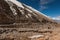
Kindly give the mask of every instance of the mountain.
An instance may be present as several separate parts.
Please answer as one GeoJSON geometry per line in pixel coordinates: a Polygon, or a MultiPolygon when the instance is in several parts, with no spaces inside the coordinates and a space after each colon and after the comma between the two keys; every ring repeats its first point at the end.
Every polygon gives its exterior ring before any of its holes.
{"type": "MultiPolygon", "coordinates": [[[[29,6],[16,0],[0,0],[0,40],[25,40],[26,37],[26,40],[30,39],[29,40],[32,40],[30,38],[32,38],[36,36],[40,38],[42,38],[40,37],[42,33],[43,35],[48,35],[47,38],[49,39],[48,37],[51,37],[51,34],[55,32],[53,32],[55,28],[56,29],[56,27],[59,27],[57,24],[59,24],[49,17],[43,14],[44,14],[34,9],[35,9],[29,6]],[[38,34],[40,35],[38,36],[38,34]],[[33,36],[33,35],[35,35],[33,36]],[[46,34],[47,33],[47,34],[46,34]],[[50,36],[49,36],[50,35],[50,36]]],[[[46,40],[48,39],[45,38],[46,40]]],[[[56,34],[55,34],[56,35],[56,34]]],[[[45,36],[44,36],[45,37],[45,36]]],[[[51,38],[50,39],[51,39],[51,38]]]]}
{"type": "Polygon", "coordinates": [[[40,12],[39,12],[31,7],[24,4],[15,0],[1,0],[0,3],[0,24],[9,24],[22,23],[43,23],[41,24],[49,22],[47,23],[52,22],[53,22],[53,20],[47,16],[43,14],[40,12]]]}

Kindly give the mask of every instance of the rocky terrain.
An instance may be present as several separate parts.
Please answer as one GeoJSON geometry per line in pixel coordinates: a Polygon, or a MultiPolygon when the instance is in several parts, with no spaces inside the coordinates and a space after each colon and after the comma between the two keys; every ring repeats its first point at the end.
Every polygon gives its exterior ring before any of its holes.
{"type": "Polygon", "coordinates": [[[40,12],[39,12],[31,7],[26,5],[23,3],[19,2],[16,0],[0,0],[0,40],[60,40],[59,36],[60,38],[60,26],[59,28],[60,25],[60,24],[59,24],[52,19],[45,15],[40,12]]]}

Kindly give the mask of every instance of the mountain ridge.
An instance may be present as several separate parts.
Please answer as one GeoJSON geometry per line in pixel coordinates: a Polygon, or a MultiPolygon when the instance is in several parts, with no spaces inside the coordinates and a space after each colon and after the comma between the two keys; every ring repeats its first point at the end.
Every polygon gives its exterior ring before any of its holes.
{"type": "Polygon", "coordinates": [[[44,40],[49,40],[50,39],[50,40],[53,39],[54,36],[52,36],[57,34],[54,34],[54,32],[57,33],[59,32],[59,30],[57,31],[58,28],[58,29],[60,24],[59,24],[56,22],[54,20],[41,13],[41,12],[39,12],[31,7],[32,7],[28,6],[23,3],[20,2],[20,3],[17,1],[16,0],[0,0],[0,40],[31,40],[32,39],[33,40],[34,39],[35,40],[35,38],[31,38],[31,37],[38,37],[38,38],[36,38],[37,40],[40,40],[40,38],[42,38],[42,37],[39,36],[37,35],[43,35],[43,38],[44,40]],[[14,3],[17,2],[18,4],[14,3]],[[15,1],[15,2],[14,1],[15,1]],[[18,5],[19,4],[19,5],[18,5]]]}
{"type": "MultiPolygon", "coordinates": [[[[33,14],[34,16],[37,17],[38,20],[40,20],[39,17],[41,17],[42,16],[42,18],[44,18],[46,20],[46,19],[51,19],[43,14],[39,14],[40,13],[35,10],[35,9],[33,9],[31,7],[29,9],[28,6],[24,5],[25,7],[27,7],[27,8],[22,8],[23,6],[21,3],[20,6],[16,6],[17,5],[16,2],[13,3],[13,1],[12,0],[9,0],[7,1],[7,0],[5,0],[10,7],[10,9],[12,11],[12,14],[14,17],[15,15],[20,14],[22,13],[22,16],[23,14],[27,14],[25,15],[27,18],[28,16],[31,17],[31,14],[33,14]],[[23,13],[25,11],[31,12],[28,14],[28,13],[23,13]],[[10,4],[9,2],[11,2],[10,4]],[[22,6],[20,7],[20,6],[22,6]],[[16,7],[14,8],[14,7],[16,7]],[[21,10],[21,9],[23,9],[21,10]],[[19,13],[19,12],[21,12],[19,13]],[[33,13],[33,12],[35,12],[33,13]],[[29,15],[27,16],[27,15],[29,15]],[[40,16],[38,17],[38,16],[40,16]],[[14,4],[15,3],[15,4],[14,4]],[[16,5],[15,4],[16,4],[16,5]],[[18,9],[19,8],[19,9],[18,9]],[[20,9],[21,8],[21,9],[20,9]],[[16,10],[17,9],[17,10],[16,10]],[[18,10],[18,11],[17,11],[18,10]],[[29,10],[30,10],[30,11],[29,10]],[[17,12],[18,12],[18,13],[17,12]]],[[[20,3],[17,1],[17,3],[20,3]]],[[[15,2],[16,0],[14,0],[15,2]]]]}
{"type": "MultiPolygon", "coordinates": [[[[43,24],[43,22],[46,23],[48,22],[48,23],[54,23],[53,19],[50,18],[51,18],[41,13],[42,13],[29,6],[25,5],[24,3],[20,3],[20,2],[18,2],[17,0],[0,0],[5,2],[7,6],[5,6],[5,8],[4,8],[4,6],[2,6],[3,8],[7,10],[4,10],[5,14],[2,14],[0,12],[1,16],[5,15],[6,17],[3,17],[4,20],[2,20],[2,16],[0,20],[1,20],[1,23],[0,24],[2,23],[5,23],[6,21],[7,20],[8,21],[7,24],[10,23],[14,24],[14,23],[20,23],[21,22],[21,23],[24,23],[25,22],[25,23],[42,23],[43,24]],[[8,20],[7,19],[10,19],[10,21],[8,20]],[[4,18],[7,18],[6,20],[4,18]],[[8,16],[7,14],[9,14],[8,16]],[[7,7],[8,7],[8,8],[7,7]],[[9,13],[8,13],[9,12],[9,13]],[[30,21],[30,22],[29,22],[30,21]]],[[[1,5],[5,5],[5,4],[3,4],[3,2],[1,2],[2,4],[1,5]]],[[[1,9],[3,11],[2,9],[1,9]]]]}

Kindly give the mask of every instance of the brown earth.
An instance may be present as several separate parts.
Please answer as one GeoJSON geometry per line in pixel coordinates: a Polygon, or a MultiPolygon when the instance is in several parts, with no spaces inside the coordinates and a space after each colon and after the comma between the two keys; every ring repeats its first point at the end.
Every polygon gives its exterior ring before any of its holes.
{"type": "Polygon", "coordinates": [[[24,9],[19,7],[11,2],[9,2],[7,3],[6,1],[2,0],[0,0],[0,40],[60,40],[60,24],[59,24],[53,20],[41,14],[40,13],[33,10],[26,6],[27,5],[22,4],[22,5],[24,8],[24,9]],[[11,6],[13,8],[15,12],[13,12],[10,8],[11,6]],[[34,35],[43,35],[41,38],[40,36],[38,37],[36,36],[34,35]],[[16,11],[17,15],[13,15],[16,11]],[[35,38],[30,38],[31,35],[31,37],[34,36],[36,37],[33,37],[35,38]],[[24,14],[25,15],[22,14],[23,12],[24,14]],[[27,14],[28,18],[26,16],[27,14]],[[12,4],[11,5],[11,3],[12,3],[12,4]],[[9,6],[9,4],[10,4],[10,5],[9,6]],[[12,5],[13,5],[14,6],[12,6],[12,5]],[[30,11],[29,12],[29,10],[30,10],[30,11]],[[30,12],[31,11],[33,12],[30,12]]]}

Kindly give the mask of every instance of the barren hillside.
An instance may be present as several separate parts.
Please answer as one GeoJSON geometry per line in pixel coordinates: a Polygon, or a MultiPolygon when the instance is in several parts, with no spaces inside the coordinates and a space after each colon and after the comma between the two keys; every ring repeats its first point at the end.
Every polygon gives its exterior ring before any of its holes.
{"type": "Polygon", "coordinates": [[[16,0],[0,0],[0,40],[54,40],[59,40],[59,38],[58,38],[60,34],[58,34],[59,30],[60,32],[59,27],[60,25],[52,19],[49,17],[45,15],[31,7],[26,5],[23,3],[19,2],[16,0]],[[57,34],[56,38],[57,37],[56,39],[55,39],[55,35],[57,34]],[[58,29],[58,30],[57,31],[57,29],[58,29]],[[56,33],[55,34],[55,32],[56,32],[56,33]],[[39,35],[40,35],[40,36],[39,37],[39,35]],[[41,37],[41,38],[40,39],[40,37],[41,37]]]}

